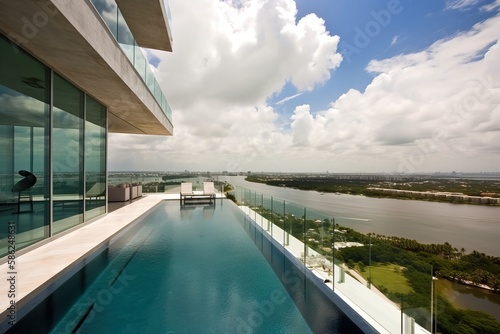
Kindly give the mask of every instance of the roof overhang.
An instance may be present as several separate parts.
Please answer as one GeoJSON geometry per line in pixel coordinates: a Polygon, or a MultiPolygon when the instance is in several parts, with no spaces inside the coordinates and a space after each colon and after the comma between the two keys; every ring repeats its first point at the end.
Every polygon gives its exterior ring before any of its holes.
{"type": "Polygon", "coordinates": [[[138,44],[142,47],[156,49],[166,51],[172,51],[172,36],[168,20],[168,14],[163,0],[141,0],[139,6],[137,0],[115,0],[123,16],[134,36],[138,44]]]}
{"type": "Polygon", "coordinates": [[[48,1],[23,1],[1,0],[0,29],[5,35],[83,90],[101,102],[109,109],[109,132],[160,135],[173,135],[173,126],[171,121],[167,118],[144,82],[131,64],[91,3],[87,1],[52,0],[48,1]]]}

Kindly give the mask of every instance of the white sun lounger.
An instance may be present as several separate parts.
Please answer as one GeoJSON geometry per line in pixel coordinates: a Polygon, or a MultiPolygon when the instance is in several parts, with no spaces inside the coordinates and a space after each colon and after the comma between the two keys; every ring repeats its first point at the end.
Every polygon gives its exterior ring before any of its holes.
{"type": "Polygon", "coordinates": [[[181,183],[181,189],[180,194],[182,199],[182,196],[193,195],[192,184],[193,183],[181,183]]]}
{"type": "Polygon", "coordinates": [[[203,185],[203,191],[204,195],[210,196],[214,198],[215,198],[215,193],[214,182],[204,182],[203,185]]]}
{"type": "Polygon", "coordinates": [[[196,201],[196,202],[209,200],[211,204],[214,199],[216,198],[214,184],[213,182],[204,182],[203,187],[203,192],[194,192],[192,189],[192,183],[181,183],[181,187],[180,196],[181,205],[186,203],[188,201],[196,201]]]}

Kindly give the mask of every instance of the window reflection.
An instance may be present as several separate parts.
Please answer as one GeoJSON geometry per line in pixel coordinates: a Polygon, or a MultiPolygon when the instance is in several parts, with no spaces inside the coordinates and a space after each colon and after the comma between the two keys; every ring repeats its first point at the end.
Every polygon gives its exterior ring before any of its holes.
{"type": "Polygon", "coordinates": [[[49,210],[48,201],[49,195],[48,150],[49,91],[46,84],[49,77],[48,69],[23,51],[16,52],[7,39],[0,35],[0,162],[0,257],[5,255],[7,251],[8,224],[14,224],[17,232],[16,241],[17,248],[22,248],[49,236],[49,210]],[[26,171],[36,177],[36,183],[19,191],[13,191],[14,185],[25,178],[18,171],[26,171]]]}
{"type": "Polygon", "coordinates": [[[87,95],[86,100],[85,146],[85,168],[86,176],[85,187],[86,191],[85,195],[86,199],[86,221],[104,213],[105,213],[106,197],[105,198],[106,190],[106,111],[105,107],[87,95]]]}
{"type": "Polygon", "coordinates": [[[16,227],[16,247],[20,249],[105,213],[106,207],[106,153],[107,113],[106,108],[57,74],[53,74],[53,92],[54,106],[50,115],[50,70],[31,56],[19,49],[13,49],[9,40],[0,34],[0,212],[0,257],[7,255],[8,225],[13,223],[16,227]],[[28,187],[18,187],[30,173],[35,177],[36,182],[28,187]],[[52,152],[52,161],[48,160],[52,152]],[[51,116],[53,126],[51,131],[51,116]],[[52,169],[52,182],[50,177],[52,169]]]}
{"type": "Polygon", "coordinates": [[[52,144],[53,172],[53,210],[54,232],[57,233],[83,222],[83,161],[82,157],[83,143],[83,93],[71,84],[59,76],[55,74],[54,81],[53,135],[52,144]]]}

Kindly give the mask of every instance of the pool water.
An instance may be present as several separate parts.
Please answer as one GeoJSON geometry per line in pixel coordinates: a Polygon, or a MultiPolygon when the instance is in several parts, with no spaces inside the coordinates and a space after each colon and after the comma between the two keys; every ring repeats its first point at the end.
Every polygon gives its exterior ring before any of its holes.
{"type": "Polygon", "coordinates": [[[226,201],[218,201],[215,206],[180,206],[178,202],[163,202],[148,216],[139,231],[119,250],[109,250],[107,267],[95,280],[55,327],[52,333],[66,333],[76,331],[80,333],[167,333],[171,334],[190,333],[313,333],[297,308],[286,289],[262,254],[237,220],[234,212],[226,201]]]}

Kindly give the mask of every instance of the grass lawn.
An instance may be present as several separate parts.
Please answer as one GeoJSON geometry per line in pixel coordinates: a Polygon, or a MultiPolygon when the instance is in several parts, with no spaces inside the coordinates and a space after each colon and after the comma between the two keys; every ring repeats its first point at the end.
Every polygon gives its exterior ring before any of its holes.
{"type": "MultiPolygon", "coordinates": [[[[371,272],[372,279],[372,283],[377,287],[383,286],[388,289],[388,291],[395,293],[408,293],[412,291],[411,287],[410,287],[406,278],[403,274],[399,265],[392,264],[384,265],[377,263],[372,263],[371,272]]],[[[359,268],[355,268],[367,281],[370,270],[367,265],[364,272],[360,272],[359,268]]]]}

